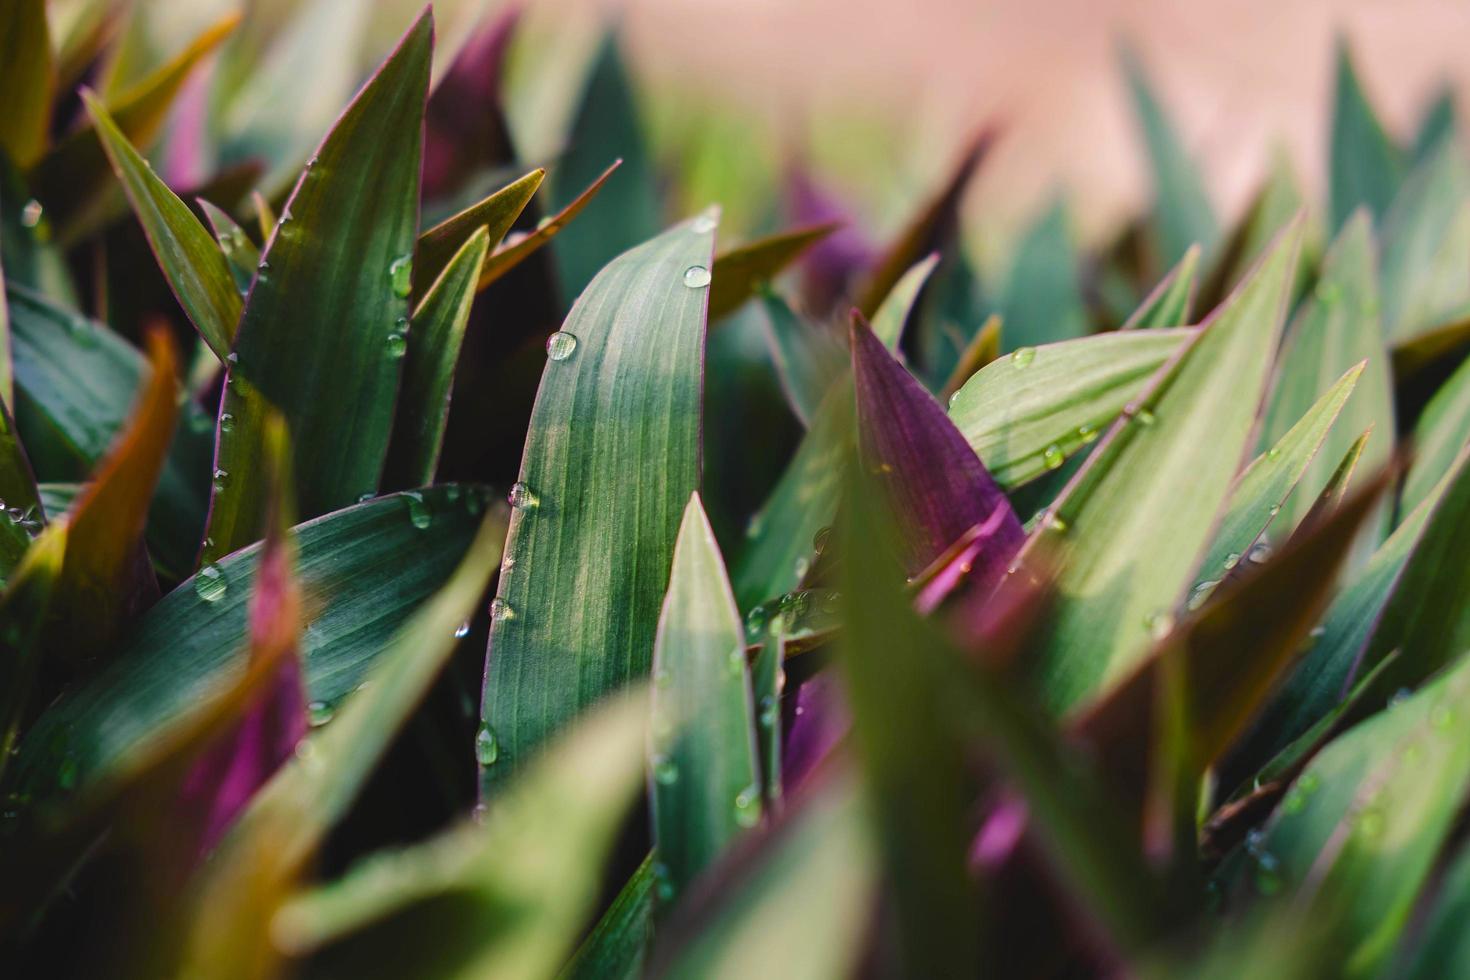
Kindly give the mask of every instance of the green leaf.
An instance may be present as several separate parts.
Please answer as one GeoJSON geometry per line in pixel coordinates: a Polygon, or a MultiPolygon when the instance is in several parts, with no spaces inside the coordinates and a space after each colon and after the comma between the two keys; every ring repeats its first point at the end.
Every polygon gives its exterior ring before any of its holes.
{"type": "Polygon", "coordinates": [[[556,214],[538,223],[534,230],[523,235],[512,234],[487,258],[482,269],[478,289],[484,290],[550,241],[591,203],[614,173],[622,164],[622,160],[615,160],[569,203],[556,214]]]}
{"type": "Polygon", "coordinates": [[[1457,139],[1458,128],[1456,98],[1454,89],[1447,85],[1430,102],[1421,118],[1413,143],[1411,161],[1416,165],[1429,157],[1445,139],[1457,139]]]}
{"type": "Polygon", "coordinates": [[[618,255],[656,235],[661,225],[652,157],[642,133],[633,88],[622,59],[616,31],[606,33],[591,66],[567,140],[568,147],[556,171],[550,191],[554,208],[568,207],[578,190],[598,180],[611,158],[620,158],[622,165],[606,190],[587,207],[581,220],[559,236],[554,251],[561,277],[563,296],[570,299],[578,296],[597,273],[618,255]]]}
{"type": "MultiPolygon", "coordinates": [[[[61,140],[35,167],[32,174],[38,196],[44,202],[58,240],[68,244],[90,230],[107,215],[110,169],[94,126],[82,126],[61,140]]],[[[159,133],[176,98],[194,69],[229,35],[238,21],[238,15],[230,14],[204,31],[176,56],[108,102],[108,110],[124,138],[135,146],[147,147],[159,133]]]]}
{"type": "Polygon", "coordinates": [[[193,213],[154,172],[149,164],[129,143],[95,95],[86,90],[81,94],[102,146],[127,193],[170,288],[204,340],[221,360],[229,354],[242,307],[241,299],[225,256],[193,213]]]}
{"type": "Polygon", "coordinates": [[[655,877],[651,855],[637,869],[568,964],[557,976],[562,980],[638,980],[645,975],[644,964],[651,935],[655,877]]]}
{"type": "Polygon", "coordinates": [[[1322,451],[1326,440],[1367,365],[1359,363],[1337,380],[1274,445],[1253,460],[1236,481],[1209,549],[1199,567],[1203,578],[1190,593],[1190,605],[1203,601],[1216,584],[1244,561],[1259,562],[1263,556],[1258,549],[1269,528],[1282,527],[1287,531],[1271,536],[1280,542],[1293,526],[1278,516],[1288,502],[1301,495],[1303,474],[1322,451]]]}
{"type": "Polygon", "coordinates": [[[1397,942],[1432,871],[1434,861],[1452,830],[1470,784],[1470,737],[1465,706],[1470,695],[1470,660],[1463,660],[1411,697],[1361,724],[1327,747],[1299,778],[1248,857],[1255,884],[1259,890],[1279,893],[1322,924],[1334,927],[1339,975],[1346,977],[1376,976],[1397,942]]]}
{"type": "MultiPolygon", "coordinates": [[[[1212,305],[1218,302],[1260,256],[1278,232],[1306,207],[1306,201],[1285,151],[1279,147],[1273,153],[1266,178],[1220,252],[1203,289],[1203,301],[1212,305]]],[[[1313,226],[1309,223],[1303,258],[1296,278],[1300,285],[1314,264],[1313,226]]]]}
{"type": "Polygon", "coordinates": [[[413,293],[417,303],[422,304],[430,286],[437,281],[473,235],[485,228],[490,244],[500,243],[542,183],[546,171],[538,168],[419,235],[415,250],[413,273],[413,293]]]}
{"type": "Polygon", "coordinates": [[[1012,347],[1029,346],[1076,338],[1089,332],[1090,326],[1083,302],[1078,278],[1079,260],[1071,235],[1069,212],[1065,200],[1058,197],[1024,235],[1018,245],[1000,308],[1006,327],[1006,343],[1012,347]]]}
{"type": "Polygon", "coordinates": [[[1123,46],[1120,56],[1149,159],[1154,191],[1152,229],[1159,266],[1171,266],[1181,259],[1191,245],[1200,244],[1208,259],[1221,233],[1198,169],[1190,160],[1178,136],[1154,93],[1139,56],[1130,46],[1123,46]]]}
{"type": "Polygon", "coordinates": [[[741,832],[761,821],[762,799],[756,756],[755,728],[742,622],[725,574],[724,564],[697,493],[685,508],[654,648],[653,732],[650,747],[652,822],[659,885],[681,895],[741,832]]]}
{"type": "Polygon", "coordinates": [[[301,177],[261,258],[261,269],[246,301],[221,405],[216,470],[204,558],[210,560],[259,539],[264,470],[258,464],[262,424],[269,405],[281,410],[292,433],[297,495],[301,514],[308,518],[342,507],[377,489],[393,425],[393,408],[405,350],[412,257],[416,233],[422,126],[432,43],[432,18],[424,14],[340,118],[301,177]]]}
{"type": "Polygon", "coordinates": [[[1382,319],[1385,336],[1393,344],[1404,342],[1454,316],[1470,299],[1470,205],[1470,172],[1457,144],[1446,142],[1408,177],[1381,223],[1380,243],[1382,319]]]}
{"type": "Polygon", "coordinates": [[[683,927],[660,941],[649,975],[666,980],[756,976],[841,977],[851,975],[858,962],[869,925],[876,882],[877,865],[862,803],[850,779],[832,778],[805,799],[745,859],[727,867],[718,888],[705,893],[707,900],[683,921],[683,927]]]}
{"type": "MultiPolygon", "coordinates": [[[[17,393],[16,427],[40,478],[48,480],[81,480],[103,456],[126,423],[135,393],[142,385],[147,364],[140,352],[105,326],[57,308],[30,291],[12,286],[8,292],[17,393]]],[[[213,440],[208,418],[190,401],[181,408],[183,423],[178,427],[149,512],[149,541],[153,559],[174,574],[183,574],[192,566],[205,516],[207,479],[213,440]]]]}
{"type": "MultiPolygon", "coordinates": [[[[1224,503],[1253,429],[1283,319],[1301,239],[1300,222],[1283,234],[1250,277],[1209,317],[1191,342],[1153,378],[1144,392],[1135,398],[1049,512],[1048,532],[1032,536],[1020,558],[1027,564],[1053,546],[1058,552],[1058,600],[1046,639],[1035,653],[1045,704],[1054,712],[1064,711],[1130,669],[1145,650],[1153,625],[1181,599],[1208,541],[1214,517],[1224,503]]],[[[1119,335],[1149,339],[1156,330],[1119,335]]]]}
{"type": "MultiPolygon", "coordinates": [[[[246,613],[261,546],[254,545],[212,564],[168,594],[142,617],[103,671],[49,708],[28,734],[16,764],[20,790],[41,798],[54,793],[62,776],[81,786],[123,766],[129,754],[186,712],[224,677],[243,668],[247,633],[246,613]]],[[[329,710],[361,683],[394,634],[421,602],[442,584],[461,555],[485,501],[479,489],[451,485],[379,498],[296,526],[298,570],[305,608],[315,612],[300,645],[309,697],[329,710]]]]}
{"type": "Polygon", "coordinates": [[[23,179],[4,155],[0,153],[0,252],[3,256],[7,285],[22,285],[37,291],[52,301],[68,307],[79,306],[78,294],[62,250],[53,239],[50,218],[23,179]]]}
{"type": "Polygon", "coordinates": [[[1141,393],[1157,370],[1189,343],[1196,333],[1190,329],[1160,329],[1136,332],[1115,332],[1016,351],[997,359],[978,372],[951,399],[948,413],[995,479],[1004,486],[1015,487],[1059,467],[1066,457],[1084,448],[1141,393]]]}
{"type": "Polygon", "coordinates": [[[838,223],[830,222],[777,233],[722,252],[714,259],[709,318],[712,323],[740,307],[801,254],[837,229],[838,223]]]}
{"type": "Polygon", "coordinates": [[[27,713],[30,697],[41,656],[41,639],[55,585],[62,572],[67,539],[67,524],[63,522],[47,527],[29,548],[14,575],[7,572],[8,584],[0,602],[0,621],[5,627],[0,640],[0,726],[0,776],[4,774],[13,755],[20,726],[27,713]]]}
{"type": "Polygon", "coordinates": [[[0,90],[6,92],[7,109],[0,121],[0,150],[19,166],[28,167],[46,150],[52,103],[57,81],[44,0],[12,0],[0,14],[0,90]]]}
{"type": "Polygon", "coordinates": [[[1002,332],[1002,318],[997,314],[991,314],[961,352],[947,380],[936,396],[941,403],[947,405],[957,391],[978,372],[1000,356],[1002,332]]]}
{"type": "Polygon", "coordinates": [[[697,485],[700,461],[701,395],[707,285],[687,285],[686,270],[710,264],[715,221],[708,214],[677,226],[615,259],[595,277],[551,341],[525,445],[507,549],[508,567],[499,581],[481,716],[498,736],[501,761],[483,774],[486,788],[518,768],[537,744],[589,704],[628,681],[647,674],[680,515],[697,485]]]}
{"type": "Polygon", "coordinates": [[[1329,155],[1329,213],[1331,229],[1334,234],[1360,206],[1366,206],[1377,221],[1383,219],[1403,180],[1404,166],[1401,152],[1386,133],[1361,86],[1346,43],[1340,39],[1337,48],[1335,86],[1329,155]]]}
{"type": "Polygon", "coordinates": [[[189,945],[195,971],[232,948],[250,948],[266,940],[274,908],[260,906],[259,896],[279,893],[280,884],[296,877],[356,800],[392,742],[424,697],[456,648],[460,624],[468,621],[500,562],[507,518],[502,504],[485,517],[457,568],[445,584],[396,631],[358,689],[326,726],[314,731],[276,775],[258,792],[193,883],[197,913],[189,945]]]}
{"type": "Polygon", "coordinates": [[[1470,851],[1462,846],[1446,869],[1419,939],[1403,975],[1411,980],[1435,980],[1442,977],[1463,975],[1470,967],[1470,934],[1462,927],[1470,913],[1470,851]]]}
{"type": "Polygon", "coordinates": [[[818,411],[823,398],[836,380],[843,375],[848,360],[847,353],[832,330],[797,314],[777,293],[766,291],[761,298],[772,357],[781,386],[794,413],[804,425],[810,426],[818,411]]]}
{"type": "Polygon", "coordinates": [[[891,350],[897,350],[905,327],[920,293],[939,261],[939,253],[931,253],[900,276],[882,300],[872,320],[871,327],[874,333],[891,350]]]}
{"type": "MultiPolygon", "coordinates": [[[[0,404],[0,501],[4,502],[6,510],[18,508],[22,514],[34,507],[40,512],[34,518],[43,522],[47,512],[41,506],[41,495],[23,446],[19,439],[7,402],[0,404]]],[[[0,308],[3,308],[3,297],[0,297],[0,308]]]]}
{"type": "MultiPolygon", "coordinates": [[[[1266,411],[1262,434],[1262,446],[1277,442],[1345,372],[1361,362],[1367,361],[1358,388],[1342,409],[1341,423],[1329,431],[1318,455],[1302,474],[1298,490],[1284,502],[1279,526],[1288,531],[1301,522],[1345,452],[1365,429],[1372,428],[1380,435],[1369,443],[1363,463],[1374,471],[1387,463],[1391,455],[1394,414],[1390,371],[1381,340],[1370,220],[1366,211],[1359,211],[1343,228],[1325,258],[1314,296],[1306,302],[1288,331],[1279,360],[1277,379],[1266,411]]],[[[1376,544],[1386,532],[1386,508],[1370,524],[1369,544],[1376,544]]]]}
{"type": "Polygon", "coordinates": [[[619,697],[578,723],[520,774],[484,817],[484,825],[464,823],[420,845],[364,859],[341,879],[307,893],[284,908],[271,928],[271,937],[292,955],[307,954],[346,974],[382,972],[420,977],[485,977],[552,978],[575,942],[599,891],[602,858],[614,841],[625,809],[634,797],[640,773],[647,703],[643,697],[619,697]]]}
{"type": "Polygon", "coordinates": [[[199,198],[198,203],[213,229],[221,251],[228,265],[237,289],[241,296],[246,295],[254,278],[260,259],[259,249],[242,228],[224,211],[205,200],[199,198]]]}
{"type": "Polygon", "coordinates": [[[1453,465],[1463,446],[1470,442],[1470,360],[1466,360],[1434,395],[1415,424],[1412,441],[1415,454],[1400,497],[1400,510],[1405,513],[1413,511],[1425,500],[1453,465]]]}
{"type": "Polygon", "coordinates": [[[1188,325],[1193,305],[1201,250],[1198,245],[1191,245],[1179,261],[1144,300],[1120,329],[1146,329],[1188,325]]]}
{"type": "Polygon", "coordinates": [[[381,483],[387,488],[413,487],[433,482],[444,437],[455,370],[474,298],[480,269],[488,252],[490,237],[483,226],[460,247],[413,313],[402,382],[395,411],[394,431],[381,483]]]}

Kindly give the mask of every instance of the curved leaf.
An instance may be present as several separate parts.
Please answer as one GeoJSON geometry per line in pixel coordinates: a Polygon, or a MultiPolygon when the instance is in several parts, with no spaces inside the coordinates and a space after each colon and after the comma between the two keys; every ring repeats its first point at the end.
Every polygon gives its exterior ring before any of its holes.
{"type": "Polygon", "coordinates": [[[521,236],[513,233],[491,253],[482,267],[478,289],[483,290],[510,271],[550,241],[591,203],[623,161],[618,159],[600,173],[573,199],[557,213],[538,223],[535,229],[521,236]]]}
{"type": "Polygon", "coordinates": [[[889,350],[898,350],[904,328],[909,319],[920,292],[928,281],[939,261],[939,253],[932,253],[923,259],[917,262],[900,277],[882,300],[872,318],[872,330],[889,350]]]}
{"type": "Polygon", "coordinates": [[[259,539],[264,468],[258,465],[262,424],[269,405],[280,410],[292,432],[298,500],[302,516],[309,518],[346,505],[377,489],[393,424],[393,405],[401,371],[417,216],[422,127],[432,43],[432,18],[426,11],[343,114],[306,169],[262,255],[261,268],[246,300],[220,410],[214,486],[204,556],[206,562],[259,539]]]}
{"type": "Polygon", "coordinates": [[[537,744],[595,699],[648,671],[680,514],[697,485],[700,454],[702,366],[708,281],[685,276],[694,267],[709,269],[715,220],[707,215],[679,225],[619,257],[596,276],[552,339],[525,446],[507,550],[507,572],[501,576],[490,640],[481,718],[497,735],[500,761],[482,774],[485,788],[518,768],[537,744]]]}
{"type": "Polygon", "coordinates": [[[833,232],[839,226],[836,221],[777,233],[728,250],[717,255],[714,260],[709,317],[711,322],[728,315],[761,290],[761,288],[804,252],[833,232]]]}
{"type": "Polygon", "coordinates": [[[767,335],[771,343],[771,354],[781,386],[796,417],[805,425],[810,426],[826,393],[843,373],[847,356],[840,343],[828,328],[799,315],[777,294],[767,291],[761,297],[767,335]]]}
{"type": "Polygon", "coordinates": [[[469,239],[482,229],[486,229],[490,244],[500,243],[542,183],[546,171],[538,168],[419,235],[415,249],[413,272],[413,294],[419,304],[423,304],[427,289],[435,283],[469,239]]]}
{"type": "Polygon", "coordinates": [[[639,866],[566,967],[558,975],[559,980],[637,980],[644,976],[644,963],[651,934],[654,887],[653,861],[651,855],[639,866]]]}
{"type": "Polygon", "coordinates": [[[240,226],[225,211],[200,198],[198,204],[213,229],[221,251],[228,264],[238,291],[242,296],[247,294],[252,283],[260,260],[259,249],[240,226]]]}

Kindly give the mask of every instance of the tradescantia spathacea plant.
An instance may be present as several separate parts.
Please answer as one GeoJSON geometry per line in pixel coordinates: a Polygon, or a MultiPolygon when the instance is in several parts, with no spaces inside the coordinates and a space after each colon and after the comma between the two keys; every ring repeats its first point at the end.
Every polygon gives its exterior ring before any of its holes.
{"type": "Polygon", "coordinates": [[[631,80],[614,30],[592,49],[554,153],[523,151],[506,64],[523,43],[517,77],[557,68],[517,31],[520,9],[290,0],[209,15],[184,3],[11,0],[0,22],[0,976],[226,977],[1455,976],[1470,971],[1470,860],[1461,826],[1470,778],[1470,169],[1449,95],[1406,137],[1383,127],[1344,47],[1337,55],[1326,201],[1308,200],[1280,155],[1239,219],[1218,216],[1138,52],[1120,58],[1155,189],[1150,207],[1101,248],[1078,248],[1064,198],[1051,200],[998,269],[971,261],[959,204],[998,132],[960,138],[953,165],[886,236],[862,226],[800,155],[763,170],[740,122],[683,130],[631,80]]]}

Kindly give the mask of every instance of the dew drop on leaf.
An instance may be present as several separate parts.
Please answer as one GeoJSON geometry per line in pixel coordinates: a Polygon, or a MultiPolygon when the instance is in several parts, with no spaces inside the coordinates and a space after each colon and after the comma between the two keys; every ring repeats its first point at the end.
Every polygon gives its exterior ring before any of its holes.
{"type": "Polygon", "coordinates": [[[209,563],[202,566],[195,578],[194,588],[197,596],[205,602],[215,602],[224,596],[228,588],[228,584],[225,576],[221,569],[214,563],[209,563]]]}
{"type": "Polygon", "coordinates": [[[490,614],[493,621],[498,622],[504,622],[515,618],[516,613],[507,601],[498,596],[491,601],[490,610],[490,614]]]}
{"type": "Polygon", "coordinates": [[[748,828],[755,826],[760,820],[761,812],[758,787],[751,785],[742,790],[736,797],[734,803],[734,815],[736,823],[741,827],[748,828]]]}
{"type": "Polygon", "coordinates": [[[401,359],[406,354],[407,346],[407,339],[404,333],[396,330],[388,334],[386,341],[386,350],[389,358],[394,360],[401,359]]]}
{"type": "Polygon", "coordinates": [[[475,739],[475,754],[478,764],[482,767],[489,767],[497,761],[499,756],[499,747],[498,738],[493,728],[487,723],[483,723],[479,726],[475,739]]]}
{"type": "Polygon", "coordinates": [[[311,727],[319,727],[328,723],[334,715],[334,708],[325,701],[316,700],[307,704],[308,720],[311,727]]]}
{"type": "Polygon", "coordinates": [[[1036,355],[1036,351],[1034,347],[1020,347],[1015,350],[1012,355],[1012,365],[1016,368],[1024,368],[1030,365],[1034,360],[1036,355]]]}
{"type": "Polygon", "coordinates": [[[507,500],[511,507],[520,510],[533,510],[539,506],[539,498],[526,483],[518,481],[511,486],[507,496],[507,500]]]}
{"type": "Polygon", "coordinates": [[[1064,455],[1060,447],[1055,444],[1051,444],[1044,449],[1043,457],[1043,461],[1048,470],[1053,470],[1060,468],[1064,462],[1064,455]]]}
{"type": "Polygon", "coordinates": [[[389,275],[393,293],[400,298],[406,298],[410,295],[412,287],[412,260],[410,256],[402,256],[392,262],[389,268],[389,275]]]}
{"type": "Polygon", "coordinates": [[[676,783],[679,777],[678,765],[667,756],[659,755],[653,761],[653,777],[658,784],[667,786],[676,783]]]}
{"type": "Polygon", "coordinates": [[[701,265],[692,265],[683,272],[683,282],[686,287],[693,288],[702,288],[708,286],[712,279],[711,271],[706,267],[701,265]]]}
{"type": "Polygon", "coordinates": [[[578,341],[574,334],[563,331],[556,331],[549,336],[546,343],[546,348],[549,359],[553,361],[564,361],[571,357],[577,347],[578,341]]]}
{"type": "Polygon", "coordinates": [[[419,492],[410,491],[403,494],[407,501],[410,521],[415,528],[426,529],[432,524],[432,514],[427,504],[419,492]]]}

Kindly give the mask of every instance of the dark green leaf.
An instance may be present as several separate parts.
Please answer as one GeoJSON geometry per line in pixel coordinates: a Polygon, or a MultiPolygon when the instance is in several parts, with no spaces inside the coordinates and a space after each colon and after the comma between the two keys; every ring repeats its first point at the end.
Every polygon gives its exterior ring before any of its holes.
{"type": "Polygon", "coordinates": [[[487,259],[482,267],[479,289],[483,290],[514,268],[550,241],[591,203],[609,179],[622,164],[622,160],[615,160],[572,200],[556,214],[538,224],[534,230],[524,234],[512,233],[487,259]]]}
{"type": "Polygon", "coordinates": [[[1385,335],[1391,343],[1400,344],[1456,316],[1470,299],[1470,187],[1470,169],[1456,144],[1447,141],[1408,177],[1382,221],[1380,235],[1380,258],[1382,321],[1385,335]]]}
{"type": "Polygon", "coordinates": [[[794,413],[804,425],[810,426],[824,397],[834,382],[844,374],[847,358],[846,351],[833,331],[821,324],[799,315],[777,294],[767,291],[760,298],[771,346],[772,357],[781,386],[794,413]]]}
{"type": "Polygon", "coordinates": [[[1470,360],[1467,360],[1434,395],[1415,424],[1412,443],[1415,455],[1400,497],[1400,511],[1406,513],[1413,511],[1429,496],[1470,439],[1470,360]]]}
{"type": "Polygon", "coordinates": [[[644,976],[644,964],[652,930],[652,914],[654,898],[654,884],[653,859],[649,856],[638,868],[569,963],[557,976],[562,980],[637,980],[644,976]]]}
{"type": "Polygon", "coordinates": [[[1064,199],[1058,197],[1025,234],[1018,245],[1000,309],[1006,325],[1006,344],[1011,347],[1031,346],[1080,337],[1090,330],[1078,280],[1079,258],[1072,240],[1069,213],[1064,199]]]}
{"type": "Polygon", "coordinates": [[[1401,152],[1386,133],[1362,88],[1345,41],[1339,41],[1336,57],[1336,73],[1329,155],[1330,178],[1329,201],[1330,232],[1335,233],[1358,207],[1367,206],[1376,221],[1383,219],[1403,180],[1404,166],[1401,152]]]}
{"type": "Polygon", "coordinates": [[[482,229],[486,229],[490,244],[500,243],[542,183],[546,171],[536,169],[420,235],[416,245],[413,270],[413,294],[421,305],[428,289],[442,274],[467,241],[482,229]]]}
{"type": "Polygon", "coordinates": [[[197,202],[213,229],[221,251],[228,264],[238,291],[242,296],[247,294],[256,272],[260,257],[259,249],[242,228],[225,212],[207,201],[201,199],[197,202]]]}
{"type": "Polygon", "coordinates": [[[47,21],[45,0],[11,0],[0,13],[0,91],[6,92],[6,110],[0,120],[0,149],[15,163],[25,168],[30,165],[46,150],[52,102],[57,79],[47,21]]]}
{"type": "Polygon", "coordinates": [[[838,228],[834,221],[778,233],[726,251],[716,256],[713,270],[709,318],[713,322],[733,312],[805,251],[838,228]]]}

